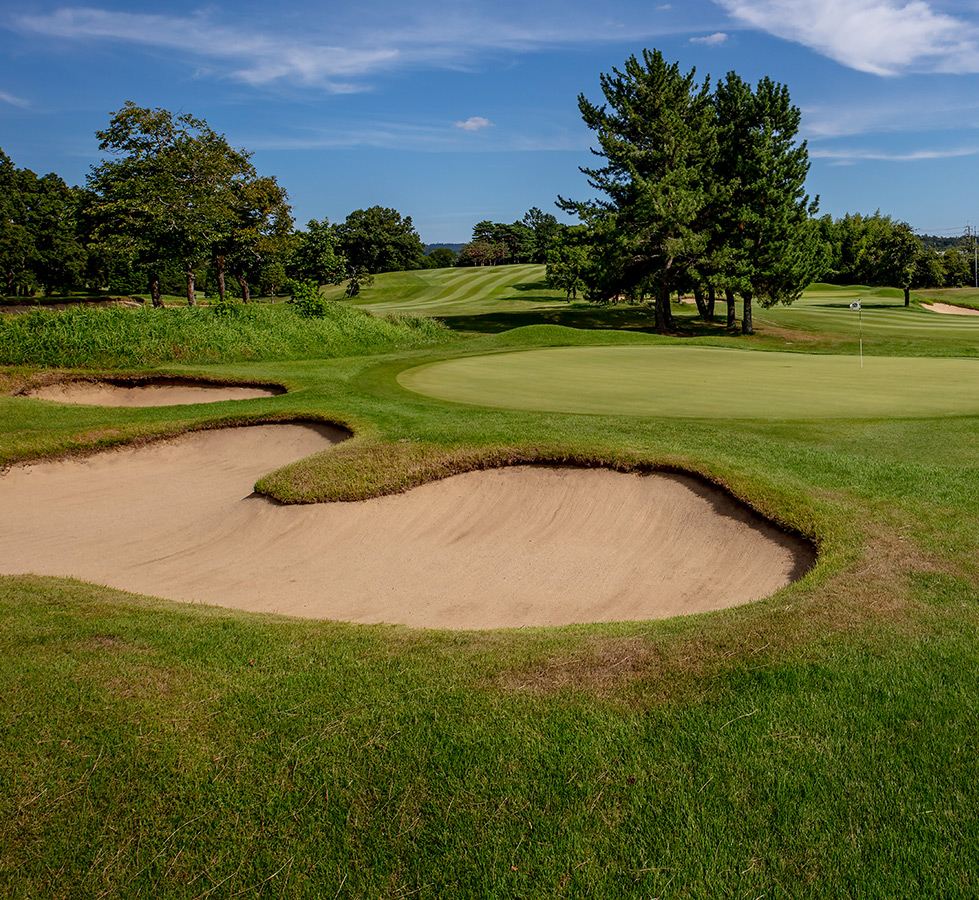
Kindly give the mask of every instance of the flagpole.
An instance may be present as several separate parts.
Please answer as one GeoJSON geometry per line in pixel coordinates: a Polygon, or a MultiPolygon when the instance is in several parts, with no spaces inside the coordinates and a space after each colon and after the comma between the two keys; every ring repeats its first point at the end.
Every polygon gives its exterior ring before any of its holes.
{"type": "Polygon", "coordinates": [[[863,367],[863,353],[862,330],[862,307],[860,301],[858,300],[850,303],[850,309],[858,311],[859,333],[859,346],[860,364],[861,370],[863,367]]]}

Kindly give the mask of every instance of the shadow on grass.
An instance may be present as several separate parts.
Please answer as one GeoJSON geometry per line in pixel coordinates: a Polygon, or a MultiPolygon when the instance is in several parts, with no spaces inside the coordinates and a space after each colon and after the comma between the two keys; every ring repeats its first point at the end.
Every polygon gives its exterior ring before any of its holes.
{"type": "MultiPolygon", "coordinates": [[[[862,310],[869,310],[884,309],[888,310],[901,309],[905,308],[903,300],[889,300],[885,299],[878,301],[869,301],[863,298],[859,298],[862,310]]],[[[850,302],[846,301],[834,302],[810,303],[801,308],[810,309],[850,310],[850,302]]]]}
{"type": "Polygon", "coordinates": [[[510,285],[513,290],[524,292],[532,291],[551,292],[553,289],[548,286],[545,281],[539,281],[535,282],[522,283],[510,285]]]}
{"type": "MultiPolygon", "coordinates": [[[[537,309],[528,311],[506,312],[437,317],[454,331],[494,334],[525,326],[547,324],[581,329],[602,330],[618,330],[648,333],[656,333],[655,321],[652,307],[636,306],[609,307],[570,305],[566,308],[537,309]]],[[[725,329],[723,317],[711,324],[681,315],[677,316],[677,333],[692,336],[716,335],[725,329]]]]}

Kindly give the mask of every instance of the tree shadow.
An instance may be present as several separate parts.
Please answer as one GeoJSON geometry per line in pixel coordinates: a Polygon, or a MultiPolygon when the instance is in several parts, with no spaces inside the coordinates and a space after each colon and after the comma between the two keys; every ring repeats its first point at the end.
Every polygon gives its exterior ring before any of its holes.
{"type": "MultiPolygon", "coordinates": [[[[903,299],[884,299],[876,301],[868,301],[862,298],[859,298],[862,310],[894,309],[905,308],[903,299]]],[[[850,301],[840,301],[838,302],[808,303],[799,308],[808,309],[817,308],[821,309],[844,310],[850,309],[850,301]]]]}
{"type": "MultiPolygon", "coordinates": [[[[613,330],[657,334],[652,306],[594,306],[572,305],[565,308],[539,308],[534,310],[437,317],[454,331],[494,334],[525,326],[547,324],[586,330],[613,330]]],[[[677,334],[688,336],[716,335],[725,331],[724,320],[709,324],[699,319],[680,315],[677,319],[677,334]]]]}
{"type": "Polygon", "coordinates": [[[548,287],[545,281],[538,281],[536,282],[531,282],[514,284],[510,286],[513,290],[524,292],[531,291],[539,291],[543,292],[552,291],[553,289],[548,287]]]}

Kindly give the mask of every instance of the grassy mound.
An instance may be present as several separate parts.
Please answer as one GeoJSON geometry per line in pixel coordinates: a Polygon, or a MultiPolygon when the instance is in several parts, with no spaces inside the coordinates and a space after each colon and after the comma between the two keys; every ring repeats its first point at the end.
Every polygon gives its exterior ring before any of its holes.
{"type": "Polygon", "coordinates": [[[233,306],[221,313],[211,308],[164,308],[80,307],[57,311],[33,310],[22,315],[0,317],[0,363],[75,368],[112,368],[171,363],[200,363],[290,359],[320,359],[385,353],[395,350],[443,343],[454,339],[450,331],[434,320],[407,316],[383,319],[345,305],[329,304],[323,318],[302,318],[289,306],[233,306]]]}

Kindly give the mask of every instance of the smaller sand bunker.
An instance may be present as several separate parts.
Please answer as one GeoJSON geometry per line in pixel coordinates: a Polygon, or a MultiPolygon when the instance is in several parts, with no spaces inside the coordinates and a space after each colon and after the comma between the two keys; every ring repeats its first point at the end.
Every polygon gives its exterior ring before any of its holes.
{"type": "Polygon", "coordinates": [[[31,398],[76,404],[118,407],[151,407],[219,402],[227,400],[240,400],[270,397],[285,393],[285,389],[279,386],[208,383],[189,379],[160,378],[136,382],[109,379],[94,381],[83,380],[57,383],[30,390],[25,395],[31,398]]]}
{"type": "Polygon", "coordinates": [[[979,316],[979,309],[962,307],[950,304],[937,303],[921,304],[922,308],[929,311],[943,314],[973,316],[979,316]]]}
{"type": "Polygon", "coordinates": [[[419,627],[469,629],[653,619],[735,606],[765,597],[800,577],[815,561],[812,547],[765,522],[723,492],[686,477],[666,475],[637,476],[599,469],[520,467],[467,473],[396,495],[361,502],[282,507],[252,493],[253,482],[269,470],[322,449],[347,435],[340,430],[292,424],[197,432],[172,441],[112,451],[88,458],[14,467],[0,479],[0,573],[68,576],[179,601],[362,623],[396,623],[419,627]]]}

